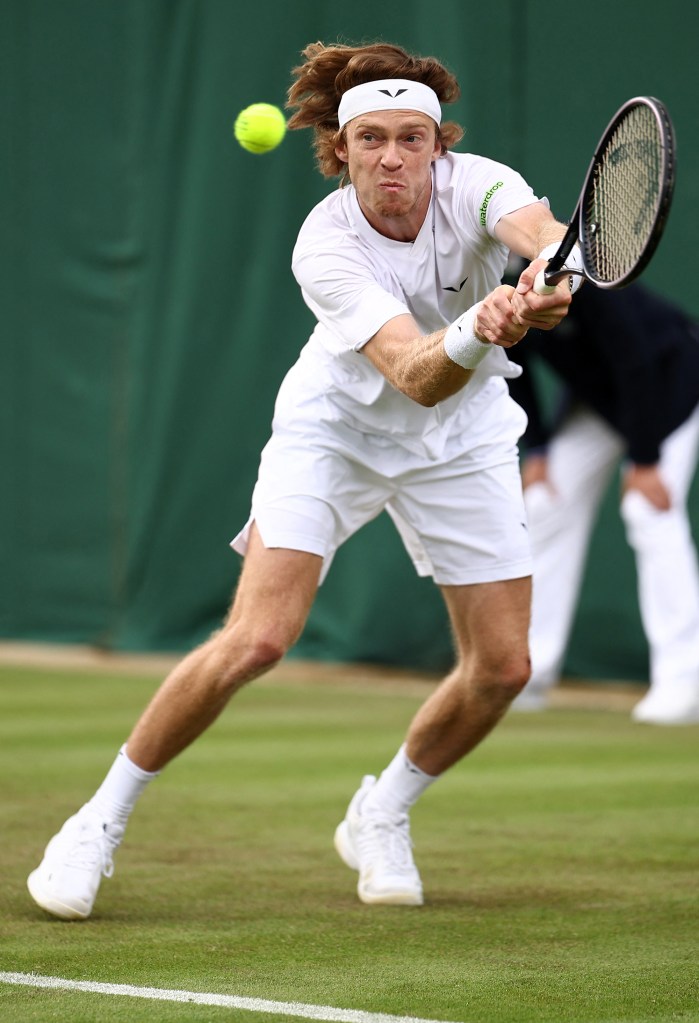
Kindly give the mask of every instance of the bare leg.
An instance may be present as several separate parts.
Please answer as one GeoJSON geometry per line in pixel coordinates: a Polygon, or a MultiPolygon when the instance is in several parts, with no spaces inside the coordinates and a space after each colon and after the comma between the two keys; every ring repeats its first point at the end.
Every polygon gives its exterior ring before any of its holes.
{"type": "Polygon", "coordinates": [[[319,556],[297,551],[265,548],[254,526],[233,606],[223,628],[182,660],[165,680],[138,721],[127,743],[128,758],[145,771],[158,771],[190,744],[217,718],[232,696],[242,685],[267,671],[279,661],[299,637],[316,594],[322,561],[319,556]]]}
{"type": "Polygon", "coordinates": [[[366,776],[335,833],[335,848],[345,864],[360,874],[357,889],[360,900],[369,904],[422,905],[423,897],[422,882],[413,860],[408,819],[409,810],[429,784],[478,744],[490,732],[530,676],[527,640],[532,580],[525,578],[503,582],[442,588],[455,635],[458,654],[458,665],[417,712],[410,726],[405,745],[376,782],[373,776],[366,776]]]}
{"type": "Polygon", "coordinates": [[[151,773],[159,771],[212,723],[238,688],[277,663],[299,636],[316,593],[322,559],[315,555],[281,549],[266,549],[253,528],[235,600],[224,627],[181,662],[166,679],[139,720],[127,744],[125,757],[122,750],[93,798],[71,817],[47,845],[42,863],[28,876],[28,888],[37,905],[61,919],[84,919],[90,916],[103,876],[112,876],[113,856],[121,842],[131,812],[151,773]]]}
{"type": "Polygon", "coordinates": [[[458,654],[457,666],[420,708],[409,727],[406,743],[406,752],[411,761],[428,775],[437,776],[455,763],[476,746],[495,726],[529,678],[528,634],[532,580],[528,577],[501,582],[442,588],[454,631],[458,654]]]}

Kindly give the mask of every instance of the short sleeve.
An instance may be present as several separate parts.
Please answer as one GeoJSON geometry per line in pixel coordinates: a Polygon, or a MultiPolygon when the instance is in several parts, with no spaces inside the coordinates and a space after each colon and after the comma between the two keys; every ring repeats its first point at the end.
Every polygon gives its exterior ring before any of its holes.
{"type": "Polygon", "coordinates": [[[463,214],[492,236],[496,225],[501,218],[526,206],[541,202],[548,207],[548,200],[537,196],[531,187],[520,174],[504,164],[484,158],[480,158],[468,167],[468,174],[463,180],[462,202],[467,206],[463,214]]]}
{"type": "Polygon", "coordinates": [[[337,247],[327,244],[306,250],[298,245],[292,263],[292,268],[306,303],[317,319],[350,349],[358,350],[389,320],[399,315],[410,314],[409,308],[403,301],[381,286],[369,261],[362,260],[361,252],[340,242],[337,247]]]}

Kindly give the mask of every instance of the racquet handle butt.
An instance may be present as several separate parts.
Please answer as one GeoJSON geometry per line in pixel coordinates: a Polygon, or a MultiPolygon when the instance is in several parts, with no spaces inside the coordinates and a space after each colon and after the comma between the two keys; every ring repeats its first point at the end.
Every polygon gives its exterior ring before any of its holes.
{"type": "Polygon", "coordinates": [[[545,275],[545,271],[542,270],[537,273],[533,289],[537,295],[549,295],[555,291],[555,286],[553,286],[546,284],[545,275]]]}

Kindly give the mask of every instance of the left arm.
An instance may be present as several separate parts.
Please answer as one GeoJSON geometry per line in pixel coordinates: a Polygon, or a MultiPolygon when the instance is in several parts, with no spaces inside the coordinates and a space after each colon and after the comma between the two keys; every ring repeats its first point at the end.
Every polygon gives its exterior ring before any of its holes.
{"type": "Polygon", "coordinates": [[[546,205],[541,202],[535,202],[502,217],[495,226],[495,233],[498,239],[512,251],[532,262],[546,245],[560,241],[566,233],[566,226],[557,221],[546,205]]]}
{"type": "Polygon", "coordinates": [[[533,286],[537,273],[547,265],[547,261],[538,259],[538,255],[548,244],[560,242],[566,232],[566,227],[555,219],[546,205],[537,201],[502,217],[495,227],[495,236],[512,251],[529,260],[530,264],[522,273],[512,298],[512,306],[517,321],[527,328],[552,329],[566,314],[572,298],[566,279],[560,281],[551,295],[541,296],[534,293],[533,286]]]}
{"type": "MultiPolygon", "coordinates": [[[[518,343],[531,326],[550,330],[566,315],[570,300],[570,290],[564,281],[551,295],[537,296],[532,289],[535,275],[547,262],[534,259],[543,246],[564,236],[566,228],[556,221],[544,203],[533,203],[500,218],[495,228],[496,237],[512,250],[534,261],[521,275],[516,290],[506,284],[498,286],[479,303],[474,326],[475,339],[484,343],[509,347],[518,343]]],[[[426,337],[421,335],[411,315],[392,318],[363,346],[362,352],[396,388],[420,404],[430,407],[464,387],[474,372],[455,364],[444,350],[445,328],[426,337]]]]}

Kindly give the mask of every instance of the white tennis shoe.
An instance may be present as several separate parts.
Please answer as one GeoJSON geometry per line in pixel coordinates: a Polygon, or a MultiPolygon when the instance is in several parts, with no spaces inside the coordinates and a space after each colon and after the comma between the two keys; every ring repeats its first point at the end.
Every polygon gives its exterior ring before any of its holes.
{"type": "Polygon", "coordinates": [[[27,886],[34,901],[48,913],[65,920],[85,920],[91,913],[102,877],[111,877],[114,871],[113,856],[123,837],[125,826],[105,820],[89,803],[66,821],[62,828],[48,843],[41,865],[29,875],[27,886]]]}
{"type": "Polygon", "coordinates": [[[686,725],[699,723],[699,686],[673,686],[666,685],[661,689],[649,690],[642,700],[633,707],[631,714],[633,720],[640,723],[664,725],[686,725]]]}
{"type": "Polygon", "coordinates": [[[334,843],[339,856],[350,868],[359,872],[358,894],[361,901],[368,904],[423,905],[423,893],[421,879],[413,859],[408,814],[391,818],[374,812],[361,812],[364,800],[376,781],[375,777],[368,775],[351,801],[345,818],[336,829],[334,843]]]}

